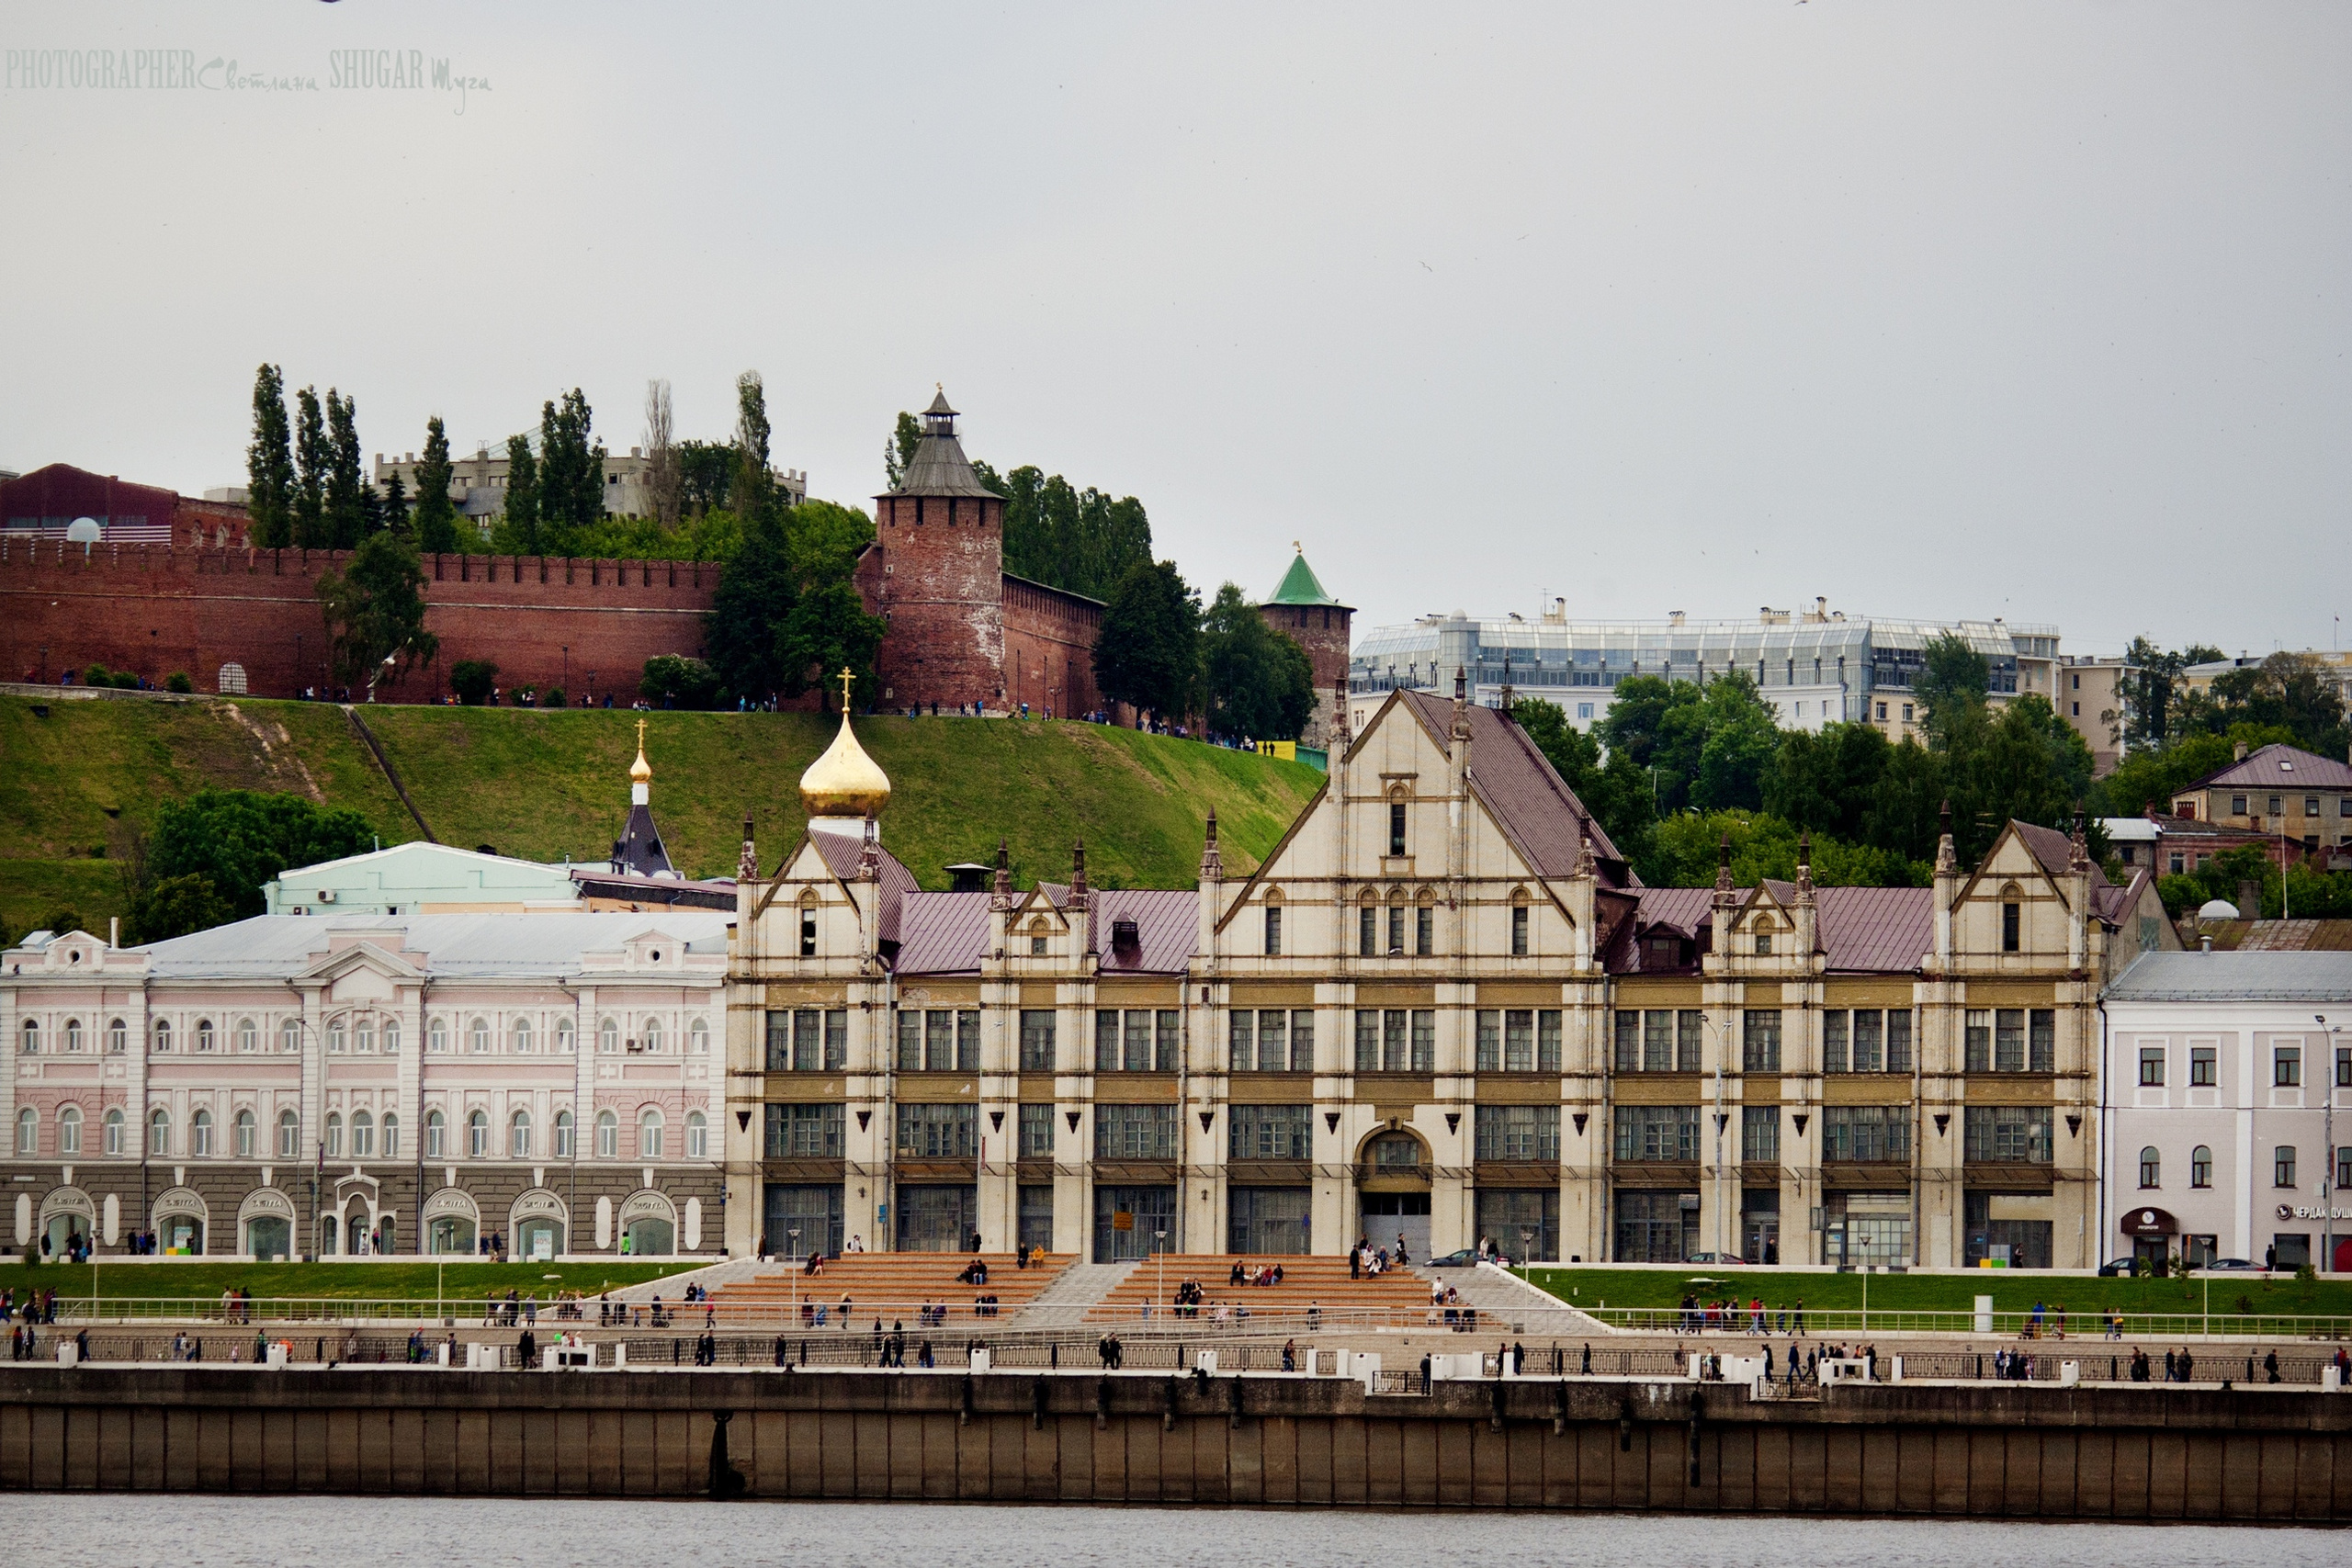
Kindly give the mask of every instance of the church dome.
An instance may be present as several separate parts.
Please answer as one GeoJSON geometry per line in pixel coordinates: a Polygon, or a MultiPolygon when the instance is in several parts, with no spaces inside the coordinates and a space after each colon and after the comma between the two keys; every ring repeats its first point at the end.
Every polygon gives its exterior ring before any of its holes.
{"type": "Polygon", "coordinates": [[[831,744],[802,774],[799,788],[804,808],[811,818],[862,818],[869,814],[878,816],[892,792],[888,777],[861,747],[853,731],[849,714],[844,710],[841,728],[831,744]]]}

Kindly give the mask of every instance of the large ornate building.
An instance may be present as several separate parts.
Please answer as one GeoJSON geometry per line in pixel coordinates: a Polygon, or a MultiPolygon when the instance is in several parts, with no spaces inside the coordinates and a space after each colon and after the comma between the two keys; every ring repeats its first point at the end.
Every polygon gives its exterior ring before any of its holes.
{"type": "Polygon", "coordinates": [[[2097,1261],[2098,987],[2129,955],[2172,942],[2149,875],[2110,886],[2078,837],[2012,823],[1974,868],[1958,865],[1947,833],[1931,889],[1815,888],[1808,877],[1747,888],[1648,889],[1507,713],[1471,705],[1459,683],[1453,700],[1397,690],[1354,737],[1335,735],[1329,780],[1254,873],[1227,876],[1211,819],[1196,886],[1165,892],[1092,889],[1078,846],[1069,882],[1016,889],[1001,865],[989,891],[925,894],[879,841],[888,784],[844,728],[801,784],[810,827],[765,874],[747,828],[729,986],[729,1241],[800,1252],[860,1237],[885,1248],[1037,1244],[1105,1259],[1168,1250],[1335,1253],[1363,1234],[1426,1257],[1487,1237],[1523,1257],[1650,1262],[1731,1253],[1763,1261],[2080,1267],[2097,1261]]]}

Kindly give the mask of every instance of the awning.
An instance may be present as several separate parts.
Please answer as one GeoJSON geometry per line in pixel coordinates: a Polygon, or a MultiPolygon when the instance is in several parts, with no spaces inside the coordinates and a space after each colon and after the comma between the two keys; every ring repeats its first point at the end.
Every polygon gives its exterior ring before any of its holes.
{"type": "Polygon", "coordinates": [[[2166,1211],[2151,1207],[2135,1207],[2124,1212],[2121,1221],[2121,1229],[2124,1235],[2135,1237],[2168,1236],[2177,1234],[2178,1226],[2175,1217],[2166,1211]]]}

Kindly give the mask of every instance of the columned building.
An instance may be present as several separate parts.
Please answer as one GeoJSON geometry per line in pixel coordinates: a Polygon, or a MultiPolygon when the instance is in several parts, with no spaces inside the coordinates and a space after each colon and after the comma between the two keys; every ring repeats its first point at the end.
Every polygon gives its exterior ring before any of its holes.
{"type": "Polygon", "coordinates": [[[1360,1235],[1423,1258],[1488,1238],[1514,1257],[1678,1262],[1714,1253],[1811,1264],[2084,1266],[2097,1260],[2098,987],[2130,955],[2174,941],[2147,873],[2111,887],[2079,837],[2011,823],[1976,867],[1961,867],[1946,833],[1932,888],[1816,888],[1808,874],[1748,888],[1648,889],[1507,712],[1472,705],[1459,683],[1453,700],[1400,689],[1379,704],[1360,736],[1334,735],[1329,779],[1258,868],[1227,872],[1211,819],[1194,887],[1156,891],[1092,889],[1077,845],[1068,882],[1014,887],[1002,858],[989,890],[927,894],[881,844],[888,785],[844,726],[801,783],[810,828],[765,874],[747,829],[729,984],[729,1243],[789,1253],[846,1243],[914,1249],[1035,1243],[1105,1260],[1166,1250],[1340,1253],[1360,1235]]]}

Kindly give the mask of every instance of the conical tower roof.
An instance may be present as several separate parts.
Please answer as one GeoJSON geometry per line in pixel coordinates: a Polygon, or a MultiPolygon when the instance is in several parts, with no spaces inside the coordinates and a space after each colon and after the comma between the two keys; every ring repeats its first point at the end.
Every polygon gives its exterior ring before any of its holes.
{"type": "Polygon", "coordinates": [[[1301,547],[1294,541],[1295,559],[1276,590],[1264,603],[1272,605],[1347,607],[1327,592],[1309,565],[1306,562],[1301,547]]]}
{"type": "Polygon", "coordinates": [[[956,413],[945,398],[943,386],[922,415],[923,433],[892,495],[932,497],[991,497],[996,494],[980,482],[960,446],[954,425],[956,413]]]}

